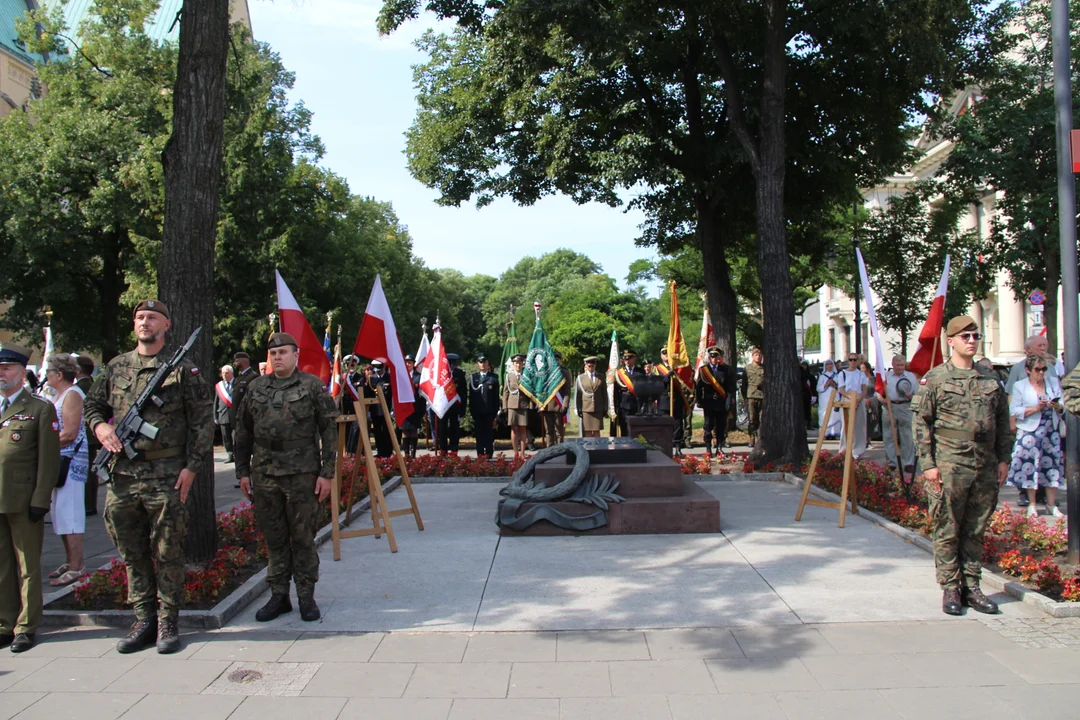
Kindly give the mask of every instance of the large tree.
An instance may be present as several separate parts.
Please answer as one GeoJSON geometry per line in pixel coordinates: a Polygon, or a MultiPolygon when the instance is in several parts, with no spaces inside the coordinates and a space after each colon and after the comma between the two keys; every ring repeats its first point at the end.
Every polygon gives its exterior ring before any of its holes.
{"type": "MultiPolygon", "coordinates": [[[[790,257],[788,242],[788,224],[809,218],[900,164],[909,153],[905,125],[949,79],[978,25],[979,0],[928,0],[906,3],[764,0],[760,3],[706,0],[661,4],[632,0],[581,3],[574,0],[431,0],[423,5],[440,16],[456,18],[463,29],[451,37],[428,36],[423,43],[432,60],[417,70],[421,109],[409,139],[410,168],[419,179],[441,191],[441,202],[457,204],[477,195],[481,204],[500,194],[528,203],[547,192],[564,192],[579,201],[620,202],[617,188],[646,188],[637,202],[654,220],[653,237],[678,242],[689,217],[704,260],[705,285],[721,344],[731,352],[735,342],[736,294],[729,281],[732,257],[753,256],[763,293],[761,307],[767,359],[765,421],[757,454],[763,459],[800,460],[807,452],[798,388],[790,257]]],[[[420,12],[421,0],[386,0],[379,26],[386,33],[420,12]]]]}

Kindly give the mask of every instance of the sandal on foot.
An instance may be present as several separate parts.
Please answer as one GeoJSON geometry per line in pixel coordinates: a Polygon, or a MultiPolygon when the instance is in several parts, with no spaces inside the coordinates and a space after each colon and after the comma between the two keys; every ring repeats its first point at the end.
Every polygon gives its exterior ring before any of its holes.
{"type": "Polygon", "coordinates": [[[50,581],[50,585],[56,587],[66,586],[79,580],[85,577],[87,573],[85,569],[80,569],[78,570],[68,570],[55,579],[50,581]]]}
{"type": "Polygon", "coordinates": [[[48,574],[48,578],[57,578],[59,577],[68,571],[70,567],[68,563],[65,563],[60,565],[57,569],[48,574]]]}

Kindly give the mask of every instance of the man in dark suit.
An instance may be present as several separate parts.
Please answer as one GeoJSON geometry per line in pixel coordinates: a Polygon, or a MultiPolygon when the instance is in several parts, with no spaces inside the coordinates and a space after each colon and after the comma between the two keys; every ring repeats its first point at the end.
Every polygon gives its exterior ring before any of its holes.
{"type": "Polygon", "coordinates": [[[0,647],[10,647],[12,652],[20,653],[33,648],[43,613],[43,599],[41,581],[41,556],[44,534],[43,518],[49,511],[52,491],[58,479],[60,460],[59,427],[54,405],[39,398],[23,387],[30,353],[26,348],[8,343],[0,343],[0,647]]]}
{"type": "Polygon", "coordinates": [[[491,457],[494,453],[494,428],[500,408],[500,388],[498,376],[492,371],[490,362],[484,354],[477,356],[478,370],[468,378],[468,408],[473,418],[477,445],[477,454],[491,457]]]}
{"type": "Polygon", "coordinates": [[[222,442],[227,454],[227,462],[234,462],[233,443],[233,419],[235,415],[234,404],[232,396],[234,373],[232,366],[226,365],[220,369],[221,380],[215,384],[214,411],[214,424],[220,428],[222,442]]]}
{"type": "MultiPolygon", "coordinates": [[[[371,374],[368,379],[364,392],[365,396],[373,398],[377,397],[376,388],[381,388],[388,409],[391,413],[393,409],[392,391],[390,377],[382,358],[377,358],[371,361],[371,374]]],[[[387,458],[393,456],[393,449],[390,433],[380,404],[371,405],[370,415],[372,431],[376,446],[376,455],[381,458],[387,458]]]]}
{"type": "Polygon", "coordinates": [[[614,401],[617,415],[616,419],[622,436],[629,437],[627,416],[638,414],[639,409],[639,403],[634,384],[637,380],[646,377],[645,371],[636,366],[637,355],[631,351],[625,351],[622,355],[623,364],[615,373],[614,401]]]}
{"type": "Polygon", "coordinates": [[[684,420],[689,406],[684,394],[687,389],[684,383],[672,369],[669,363],[669,355],[666,347],[661,347],[660,352],[660,361],[654,365],[652,374],[662,377],[666,381],[665,390],[658,399],[657,408],[659,414],[672,416],[675,420],[675,425],[673,429],[673,451],[675,455],[682,455],[682,449],[684,445],[684,420]]]}
{"type": "Polygon", "coordinates": [[[707,349],[708,362],[702,365],[698,372],[698,378],[695,385],[695,396],[697,405],[702,409],[704,416],[704,438],[707,453],[721,454],[722,448],[726,442],[727,420],[728,410],[732,403],[728,394],[729,382],[729,368],[724,363],[724,353],[720,348],[713,346],[707,349]]]}

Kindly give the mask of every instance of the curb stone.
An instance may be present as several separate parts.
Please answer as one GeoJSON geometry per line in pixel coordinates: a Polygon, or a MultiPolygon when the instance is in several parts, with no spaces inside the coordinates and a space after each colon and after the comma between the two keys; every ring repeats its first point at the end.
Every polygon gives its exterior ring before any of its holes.
{"type": "MultiPolygon", "coordinates": [[[[212,608],[207,610],[182,611],[179,616],[179,626],[184,628],[215,629],[222,628],[268,588],[267,571],[264,567],[212,608]]],[[[62,610],[50,610],[47,605],[74,591],[73,584],[56,593],[51,593],[46,600],[46,608],[43,614],[42,624],[46,626],[89,626],[126,627],[134,622],[135,616],[132,610],[102,610],[98,611],[62,610]]],[[[370,496],[366,496],[353,506],[349,519],[353,519],[370,509],[370,496]]],[[[332,529],[329,523],[316,532],[315,539],[316,548],[332,538],[332,529]]],[[[401,476],[395,476],[382,485],[384,494],[389,494],[402,485],[401,476]]]]}
{"type": "MultiPolygon", "coordinates": [[[[983,580],[988,586],[1005,593],[1055,618],[1063,618],[1080,617],[1080,603],[1055,601],[1006,577],[983,569],[983,580]]],[[[878,525],[928,553],[933,554],[933,545],[931,540],[860,506],[858,515],[878,525]]],[[[813,485],[810,492],[820,498],[839,503],[839,496],[813,485]]],[[[802,489],[805,479],[786,472],[784,479],[791,485],[802,489]]]]}

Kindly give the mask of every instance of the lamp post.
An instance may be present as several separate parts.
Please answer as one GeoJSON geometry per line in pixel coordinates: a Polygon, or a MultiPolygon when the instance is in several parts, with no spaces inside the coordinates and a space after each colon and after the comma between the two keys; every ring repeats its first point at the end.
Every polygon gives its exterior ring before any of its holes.
{"type": "MultiPolygon", "coordinates": [[[[856,277],[853,282],[854,288],[854,322],[855,344],[855,354],[862,355],[861,320],[860,297],[860,280],[856,277]]],[[[852,254],[854,267],[858,268],[858,253],[859,245],[857,219],[859,208],[859,203],[857,199],[853,204],[853,245],[852,254]]]]}

